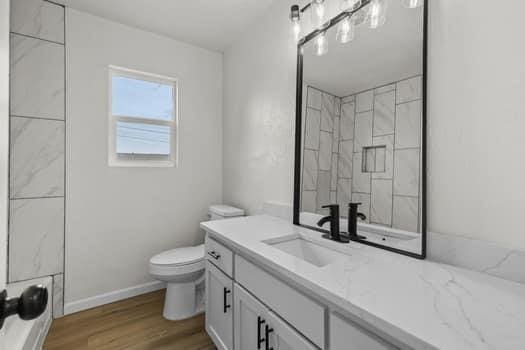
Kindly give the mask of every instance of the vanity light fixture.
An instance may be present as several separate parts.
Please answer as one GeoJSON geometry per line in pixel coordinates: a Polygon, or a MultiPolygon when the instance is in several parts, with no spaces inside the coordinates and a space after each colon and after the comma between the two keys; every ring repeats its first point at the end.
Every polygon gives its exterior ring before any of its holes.
{"type": "Polygon", "coordinates": [[[295,41],[298,41],[300,37],[301,32],[300,17],[301,17],[300,13],[300,9],[298,5],[294,5],[292,6],[291,7],[291,11],[290,18],[293,24],[292,28],[295,41]]]}
{"type": "Polygon", "coordinates": [[[340,43],[344,44],[349,42],[353,40],[355,36],[355,34],[356,26],[354,17],[347,17],[341,21],[338,26],[336,37],[336,38],[340,43]]]}
{"type": "MultiPolygon", "coordinates": [[[[342,13],[331,19],[325,22],[326,11],[325,0],[312,0],[302,8],[297,5],[291,6],[290,18],[292,22],[293,33],[296,41],[307,40],[305,39],[315,37],[315,50],[317,55],[324,55],[327,51],[326,28],[338,23],[336,38],[340,43],[348,43],[354,39],[357,26],[363,23],[367,23],[370,28],[375,29],[385,24],[387,15],[388,1],[394,0],[339,0],[342,13]],[[314,30],[306,38],[300,39],[301,35],[301,14],[309,9],[311,10],[312,22],[314,26],[314,30]]],[[[400,0],[405,7],[412,9],[420,7],[424,4],[425,0],[400,0]]]]}
{"type": "Polygon", "coordinates": [[[315,52],[317,56],[321,56],[327,53],[328,49],[328,46],[326,38],[326,32],[321,32],[315,39],[315,52]]]}
{"type": "Polygon", "coordinates": [[[324,24],[325,26],[325,16],[326,12],[325,5],[325,0],[312,0],[311,5],[312,9],[311,13],[312,17],[312,22],[315,26],[317,28],[321,28],[324,24]]]}
{"type": "Polygon", "coordinates": [[[383,25],[386,21],[387,4],[388,4],[386,0],[372,0],[369,7],[368,16],[368,20],[370,28],[375,29],[383,25]]]}
{"type": "Polygon", "coordinates": [[[425,0],[402,0],[402,2],[405,7],[413,9],[414,8],[420,7],[423,5],[424,1],[425,0]]]}

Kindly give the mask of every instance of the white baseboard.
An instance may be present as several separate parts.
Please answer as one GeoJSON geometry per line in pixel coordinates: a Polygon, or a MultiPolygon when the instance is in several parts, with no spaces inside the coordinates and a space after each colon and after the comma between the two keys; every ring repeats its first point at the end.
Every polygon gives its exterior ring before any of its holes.
{"type": "Polygon", "coordinates": [[[151,292],[165,288],[165,282],[157,281],[147,283],[99,295],[76,301],[64,304],[64,314],[67,315],[99,306],[107,304],[143,294],[151,292]]]}

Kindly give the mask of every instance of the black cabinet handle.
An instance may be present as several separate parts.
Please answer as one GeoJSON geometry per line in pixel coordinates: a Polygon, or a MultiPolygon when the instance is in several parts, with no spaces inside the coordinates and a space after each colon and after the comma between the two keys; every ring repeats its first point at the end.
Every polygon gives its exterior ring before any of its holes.
{"type": "Polygon", "coordinates": [[[219,260],[221,256],[221,255],[216,253],[215,251],[210,251],[212,252],[208,252],[208,256],[209,255],[216,260],[219,260]]]}
{"type": "Polygon", "coordinates": [[[257,349],[261,349],[261,344],[266,340],[263,338],[261,338],[261,327],[265,322],[259,315],[257,318],[257,349]]]}
{"type": "Polygon", "coordinates": [[[48,302],[48,292],[46,288],[40,285],[28,287],[20,296],[21,297],[8,299],[6,290],[0,291],[0,329],[1,329],[7,317],[18,314],[19,317],[23,320],[30,320],[38,318],[45,310],[48,302]]]}
{"type": "Polygon", "coordinates": [[[229,290],[225,287],[224,286],[223,293],[223,307],[224,313],[227,313],[227,311],[230,307],[231,309],[231,305],[228,305],[227,300],[227,296],[230,292],[231,294],[231,290],[229,290]]]}
{"type": "Polygon", "coordinates": [[[273,350],[273,347],[270,347],[270,332],[271,334],[274,330],[267,325],[265,327],[265,334],[266,346],[266,350],[273,350]]]}

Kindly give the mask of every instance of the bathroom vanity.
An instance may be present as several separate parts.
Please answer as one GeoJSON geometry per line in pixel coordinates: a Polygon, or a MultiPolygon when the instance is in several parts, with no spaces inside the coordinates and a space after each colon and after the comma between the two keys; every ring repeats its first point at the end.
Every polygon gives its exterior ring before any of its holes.
{"type": "Polygon", "coordinates": [[[321,238],[320,233],[271,216],[262,215],[202,223],[201,227],[206,231],[206,330],[219,349],[343,349],[347,350],[404,349],[522,349],[525,345],[525,286],[450,266],[414,259],[354,242],[342,244],[321,238]]]}

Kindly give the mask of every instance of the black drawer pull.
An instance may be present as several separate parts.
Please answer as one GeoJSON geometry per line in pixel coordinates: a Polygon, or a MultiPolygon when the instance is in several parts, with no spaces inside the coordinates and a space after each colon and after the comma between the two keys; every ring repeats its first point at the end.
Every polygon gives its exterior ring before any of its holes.
{"type": "Polygon", "coordinates": [[[227,304],[227,296],[230,292],[231,294],[231,290],[229,290],[225,287],[224,286],[223,293],[223,307],[224,313],[227,313],[227,310],[232,306],[227,304]]]}
{"type": "Polygon", "coordinates": [[[270,347],[270,332],[271,334],[274,330],[267,325],[265,327],[265,334],[266,346],[266,350],[273,350],[273,347],[270,347]]]}
{"type": "Polygon", "coordinates": [[[257,318],[257,349],[261,349],[261,344],[266,340],[263,338],[261,338],[261,327],[265,322],[259,315],[257,318]]]}
{"type": "Polygon", "coordinates": [[[219,260],[221,256],[221,255],[216,253],[215,251],[210,251],[212,252],[208,252],[208,256],[209,255],[216,260],[219,260]]]}

